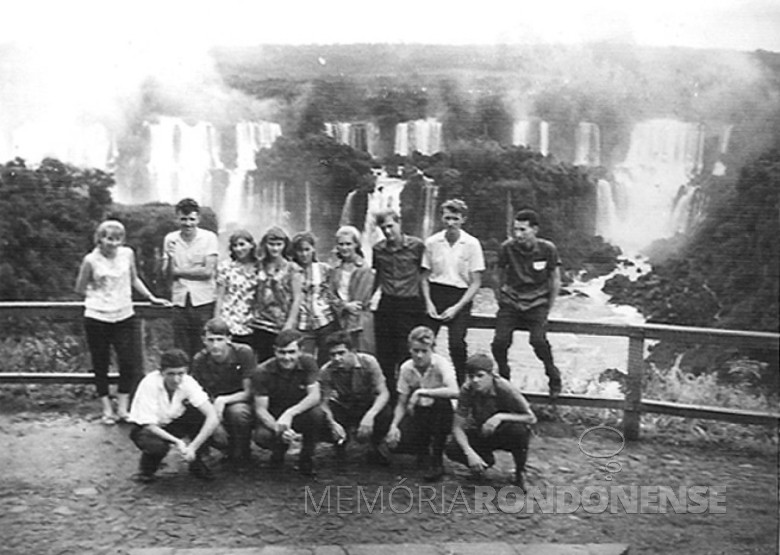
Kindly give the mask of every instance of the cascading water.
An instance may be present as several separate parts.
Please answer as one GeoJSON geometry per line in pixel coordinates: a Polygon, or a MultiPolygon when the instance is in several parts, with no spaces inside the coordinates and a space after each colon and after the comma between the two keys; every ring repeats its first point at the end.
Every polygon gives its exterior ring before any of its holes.
{"type": "Polygon", "coordinates": [[[541,120],[521,120],[514,123],[513,128],[512,144],[516,146],[524,146],[537,150],[545,156],[549,153],[549,126],[548,122],[541,120]]]}
{"type": "Polygon", "coordinates": [[[599,128],[596,124],[588,122],[580,122],[577,128],[576,135],[575,158],[573,163],[576,165],[593,166],[599,166],[601,163],[601,149],[600,132],[599,128]]]}
{"type": "MultiPolygon", "coordinates": [[[[681,186],[685,185],[702,170],[703,146],[704,135],[701,125],[666,119],[659,119],[637,123],[632,131],[629,150],[624,162],[613,168],[616,182],[625,198],[625,206],[617,206],[616,212],[617,218],[612,221],[598,223],[603,235],[619,245],[626,252],[635,253],[656,239],[667,237],[675,232],[672,216],[675,199],[681,186]]],[[[615,195],[608,199],[604,194],[607,189],[599,187],[599,206],[609,203],[615,204],[615,195]]],[[[608,209],[600,208],[599,213],[607,213],[608,209]]]]}
{"type": "Polygon", "coordinates": [[[372,122],[357,122],[353,123],[337,122],[325,123],[325,133],[333,138],[338,142],[349,145],[353,149],[369,153],[373,156],[377,155],[379,139],[379,128],[372,122]]]}
{"type": "Polygon", "coordinates": [[[395,132],[395,137],[394,152],[400,155],[407,156],[416,151],[424,155],[431,155],[441,151],[442,147],[442,124],[434,118],[428,118],[407,122],[403,122],[396,125],[395,132]]]}

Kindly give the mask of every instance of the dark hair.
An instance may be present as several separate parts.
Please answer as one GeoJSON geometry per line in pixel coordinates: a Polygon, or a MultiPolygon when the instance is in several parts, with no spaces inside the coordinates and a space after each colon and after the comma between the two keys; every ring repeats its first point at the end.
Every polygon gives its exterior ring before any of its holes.
{"type": "Polygon", "coordinates": [[[354,348],[350,333],[344,330],[339,330],[328,335],[325,341],[325,347],[328,352],[332,348],[342,344],[350,351],[354,348]]]}
{"type": "Polygon", "coordinates": [[[273,345],[277,348],[282,348],[287,346],[294,342],[299,344],[303,337],[303,334],[297,330],[291,329],[285,329],[280,332],[276,337],[273,345]]]}
{"type": "Polygon", "coordinates": [[[259,247],[260,252],[258,258],[263,262],[265,262],[268,255],[267,250],[267,246],[268,242],[275,240],[283,241],[285,246],[282,252],[282,257],[289,259],[290,242],[290,238],[283,229],[277,226],[273,226],[267,230],[261,239],[259,247]]]}
{"type": "Polygon", "coordinates": [[[375,214],[375,224],[380,227],[388,218],[392,218],[396,222],[401,222],[401,217],[398,211],[390,208],[388,209],[381,210],[375,214]]]}
{"type": "Polygon", "coordinates": [[[231,335],[228,325],[223,319],[218,317],[210,319],[206,322],[203,328],[203,335],[210,334],[217,335],[221,335],[225,336],[230,337],[231,335]]]}
{"type": "Polygon", "coordinates": [[[252,262],[257,260],[256,250],[257,246],[256,241],[250,232],[244,229],[239,229],[232,233],[229,239],[229,254],[232,261],[237,259],[233,250],[234,247],[238,240],[242,239],[248,242],[253,246],[249,254],[249,258],[252,262]]]}
{"type": "Polygon", "coordinates": [[[461,215],[465,218],[468,214],[468,206],[463,200],[459,199],[451,199],[444,202],[441,206],[442,212],[447,211],[453,212],[461,215]]]}
{"type": "Polygon", "coordinates": [[[194,212],[196,213],[200,213],[200,208],[198,202],[191,198],[184,198],[177,203],[175,207],[176,213],[180,213],[184,215],[187,215],[194,212]]]}
{"type": "Polygon", "coordinates": [[[538,213],[531,209],[521,209],[515,214],[514,219],[516,221],[527,221],[532,226],[539,227],[539,218],[538,213]]]}
{"type": "Polygon", "coordinates": [[[160,362],[160,370],[163,371],[169,368],[174,368],[189,367],[190,360],[187,354],[180,349],[174,349],[165,350],[161,355],[160,362]]]}
{"type": "MultiPolygon", "coordinates": [[[[298,252],[302,244],[306,243],[310,244],[312,248],[316,248],[316,237],[309,231],[303,231],[295,234],[291,241],[291,250],[292,258],[296,263],[300,264],[300,261],[298,257],[298,252]]],[[[317,261],[316,249],[313,254],[312,261],[315,262],[317,261]]]]}
{"type": "Polygon", "coordinates": [[[482,371],[489,373],[493,373],[494,369],[494,364],[493,360],[489,355],[482,353],[477,353],[472,355],[466,360],[464,368],[465,374],[470,376],[482,371]]]}

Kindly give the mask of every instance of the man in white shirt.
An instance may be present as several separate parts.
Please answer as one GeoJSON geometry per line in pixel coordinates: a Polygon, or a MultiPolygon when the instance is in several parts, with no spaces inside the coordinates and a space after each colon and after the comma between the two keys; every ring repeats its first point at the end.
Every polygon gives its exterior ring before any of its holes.
{"type": "Polygon", "coordinates": [[[485,266],[483,251],[479,240],[461,229],[467,217],[468,208],[465,202],[459,199],[451,199],[442,204],[442,218],[444,229],[425,240],[425,249],[422,261],[423,272],[422,289],[429,321],[427,325],[437,334],[442,325],[446,325],[448,329],[449,352],[456,372],[458,384],[462,385],[464,381],[464,368],[467,357],[466,337],[473,299],[481,285],[481,279],[485,266]]]}
{"type": "Polygon", "coordinates": [[[174,306],[173,328],[175,345],[186,352],[191,359],[202,348],[201,333],[204,325],[213,316],[216,296],[215,276],[218,259],[218,242],[216,234],[208,230],[198,227],[200,220],[200,208],[196,200],[185,198],[176,204],[176,219],[180,229],[165,236],[163,247],[163,275],[172,280],[171,289],[171,300],[174,306]]]}
{"type": "Polygon", "coordinates": [[[202,459],[203,450],[206,442],[219,424],[218,416],[206,393],[194,378],[188,375],[189,357],[180,349],[173,349],[163,353],[161,357],[160,370],[147,374],[137,388],[130,411],[129,420],[133,426],[130,437],[142,452],[136,481],[151,482],[160,464],[172,445],[176,447],[185,460],[189,462],[189,470],[196,477],[207,480],[212,478],[210,470],[202,459]],[[185,438],[191,438],[189,444],[185,438]]]}

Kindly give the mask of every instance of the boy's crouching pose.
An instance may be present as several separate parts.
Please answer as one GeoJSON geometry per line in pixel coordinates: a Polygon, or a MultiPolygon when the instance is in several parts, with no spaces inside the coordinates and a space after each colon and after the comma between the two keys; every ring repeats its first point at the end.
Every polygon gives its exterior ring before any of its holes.
{"type": "Polygon", "coordinates": [[[494,450],[506,450],[512,454],[515,464],[515,485],[525,490],[524,473],[530,434],[529,426],[536,423],[536,418],[528,403],[517,387],[495,373],[492,358],[483,354],[476,354],[468,358],[465,366],[466,380],[460,391],[457,408],[453,423],[453,440],[447,445],[446,454],[450,460],[467,465],[475,475],[480,475],[495,463],[494,450]]]}
{"type": "Polygon", "coordinates": [[[153,480],[157,469],[173,444],[189,464],[189,471],[200,479],[212,479],[211,471],[202,459],[205,444],[219,423],[216,412],[207,395],[195,379],[188,375],[189,360],[186,354],[177,348],[162,353],[159,371],[149,373],[139,384],[131,408],[129,420],[133,425],[130,438],[142,452],[139,471],[135,478],[139,482],[149,482],[153,480]],[[189,443],[183,438],[192,438],[189,443]]]}

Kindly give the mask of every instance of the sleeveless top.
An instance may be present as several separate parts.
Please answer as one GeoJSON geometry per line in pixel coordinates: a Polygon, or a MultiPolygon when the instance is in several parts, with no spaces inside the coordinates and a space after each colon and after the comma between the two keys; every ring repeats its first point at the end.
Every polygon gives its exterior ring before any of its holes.
{"type": "Polygon", "coordinates": [[[133,316],[131,270],[134,255],[132,249],[121,245],[117,250],[115,257],[110,259],[103,256],[97,246],[93,251],[86,255],[85,260],[90,263],[92,271],[91,280],[86,284],[85,307],[84,316],[90,318],[109,323],[119,322],[133,316]]]}

